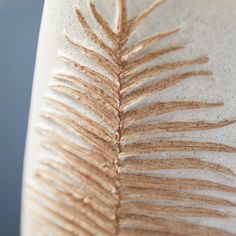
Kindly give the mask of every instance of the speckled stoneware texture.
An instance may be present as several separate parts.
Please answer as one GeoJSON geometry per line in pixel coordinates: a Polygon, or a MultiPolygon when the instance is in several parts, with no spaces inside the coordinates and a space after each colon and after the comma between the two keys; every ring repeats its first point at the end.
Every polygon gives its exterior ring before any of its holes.
{"type": "Polygon", "coordinates": [[[236,235],[236,76],[236,0],[134,0],[59,0],[46,0],[43,15],[36,64],[24,166],[22,217],[22,236],[51,235],[226,235],[236,235]]]}

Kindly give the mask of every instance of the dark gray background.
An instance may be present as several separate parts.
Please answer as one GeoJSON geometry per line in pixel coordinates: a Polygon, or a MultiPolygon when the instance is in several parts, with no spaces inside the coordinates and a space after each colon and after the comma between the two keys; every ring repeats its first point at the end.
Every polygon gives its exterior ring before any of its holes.
{"type": "Polygon", "coordinates": [[[35,57],[41,16],[43,5],[43,0],[0,0],[0,236],[19,236],[21,184],[23,161],[24,149],[31,90],[35,57]]]}

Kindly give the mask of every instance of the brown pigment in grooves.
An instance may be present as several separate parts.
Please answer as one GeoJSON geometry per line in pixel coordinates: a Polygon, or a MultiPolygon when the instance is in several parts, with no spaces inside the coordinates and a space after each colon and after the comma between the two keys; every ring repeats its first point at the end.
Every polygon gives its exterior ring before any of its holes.
{"type": "Polygon", "coordinates": [[[93,235],[88,232],[82,227],[81,227],[65,217],[64,214],[62,214],[58,213],[58,210],[53,209],[53,210],[48,206],[46,205],[44,201],[40,202],[36,201],[36,200],[29,197],[29,200],[33,206],[34,205],[37,204],[38,208],[39,206],[41,210],[42,211],[46,214],[43,214],[43,216],[47,215],[47,220],[49,220],[51,218],[55,219],[56,222],[59,221],[62,223],[63,223],[63,228],[69,232],[70,234],[75,236],[78,235],[79,231],[81,230],[86,232],[87,233],[83,235],[91,236],[93,235]]]}
{"type": "MultiPolygon", "coordinates": [[[[74,198],[80,199],[81,201],[86,203],[86,204],[102,214],[102,215],[106,216],[107,220],[114,220],[114,208],[116,203],[116,199],[111,197],[111,194],[102,186],[97,182],[94,181],[86,175],[81,172],[79,173],[73,168],[69,165],[64,165],[60,163],[51,163],[48,159],[41,163],[48,169],[44,169],[43,174],[36,174],[36,179],[40,182],[41,179],[46,185],[48,182],[48,178],[53,183],[54,189],[58,185],[64,193],[67,189],[70,195],[74,198]],[[79,181],[83,181],[83,187],[84,188],[80,189],[80,182],[73,181],[73,177],[79,177],[79,181]],[[65,167],[63,171],[58,172],[58,168],[65,167]],[[51,179],[56,177],[56,174],[58,175],[58,179],[55,180],[51,179]],[[72,181],[73,183],[72,185],[67,181],[72,181]],[[86,193],[90,195],[87,197],[86,193]],[[57,173],[53,172],[57,171],[57,173]],[[74,191],[72,194],[72,190],[74,191]],[[92,195],[92,197],[89,196],[92,195]]],[[[58,192],[56,196],[60,196],[60,189],[58,192]]]]}
{"type": "Polygon", "coordinates": [[[106,152],[108,156],[109,155],[115,155],[115,154],[117,151],[115,147],[111,144],[106,141],[99,138],[98,135],[91,132],[85,127],[83,127],[76,122],[66,117],[52,113],[48,113],[44,112],[42,115],[53,122],[54,122],[70,132],[74,133],[74,134],[79,136],[82,135],[86,142],[90,143],[94,148],[100,149],[102,150],[105,146],[106,150],[103,152],[106,152]]]}
{"type": "Polygon", "coordinates": [[[82,14],[78,8],[77,7],[76,12],[77,16],[79,20],[79,21],[83,27],[87,36],[93,41],[101,47],[113,60],[117,65],[118,63],[119,65],[120,61],[117,56],[115,51],[111,48],[102,40],[98,37],[90,27],[82,14]]]}
{"type": "MultiPolygon", "coordinates": [[[[91,209],[86,206],[80,201],[76,201],[76,205],[69,205],[68,202],[72,204],[73,204],[73,201],[70,197],[71,202],[66,200],[68,200],[63,193],[59,195],[57,200],[55,200],[50,197],[46,196],[40,191],[34,188],[30,187],[28,189],[31,195],[38,196],[42,199],[43,204],[47,205],[48,204],[53,211],[58,213],[59,214],[64,216],[64,217],[78,226],[88,225],[87,229],[91,232],[90,233],[97,235],[98,233],[109,236],[107,235],[114,233],[112,229],[112,227],[106,226],[105,230],[101,225],[102,217],[101,215],[95,217],[94,218],[95,214],[90,214],[93,213],[91,209]]],[[[57,194],[56,190],[53,194],[57,194]]],[[[112,222],[109,223],[112,225],[112,222]]]]}
{"type": "Polygon", "coordinates": [[[60,134],[51,130],[41,128],[37,128],[37,129],[40,134],[41,135],[48,139],[63,143],[62,147],[63,146],[68,146],[71,151],[73,154],[73,149],[75,153],[83,157],[84,155],[84,159],[91,159],[91,156],[94,157],[95,161],[97,160],[100,164],[113,170],[114,172],[114,158],[107,155],[106,154],[105,156],[103,151],[95,150],[97,151],[92,151],[88,149],[76,144],[71,140],[68,139],[64,137],[60,134]]]}
{"type": "Polygon", "coordinates": [[[181,122],[177,121],[169,122],[165,122],[153,123],[145,125],[138,125],[132,126],[125,128],[123,133],[122,142],[128,141],[135,140],[138,138],[142,137],[142,140],[148,137],[148,136],[160,134],[164,133],[175,132],[177,133],[180,132],[209,130],[214,129],[221,128],[235,123],[236,121],[232,120],[224,120],[222,121],[213,123],[213,122],[198,121],[194,122],[181,122]]]}
{"type": "Polygon", "coordinates": [[[163,233],[163,235],[171,233],[173,234],[191,236],[210,236],[208,235],[217,236],[232,236],[235,234],[228,233],[224,231],[215,229],[215,228],[194,224],[188,223],[183,221],[179,221],[171,220],[163,218],[155,218],[144,216],[140,216],[138,217],[134,215],[129,215],[128,217],[124,218],[121,219],[121,222],[125,225],[133,226],[135,230],[136,229],[149,230],[153,231],[157,233],[159,232],[163,233]]]}
{"type": "Polygon", "coordinates": [[[182,46],[169,46],[169,47],[149,53],[148,55],[145,55],[135,60],[126,61],[125,70],[127,72],[135,71],[136,70],[140,67],[149,62],[155,59],[171,53],[179,50],[185,48],[182,46]]]}
{"type": "MultiPolygon", "coordinates": [[[[50,145],[56,144],[54,145],[57,147],[56,145],[60,144],[61,148],[65,151],[72,154],[72,155],[77,157],[78,163],[80,159],[81,161],[80,165],[82,166],[88,166],[88,165],[99,169],[101,171],[105,173],[108,177],[113,178],[117,177],[117,173],[115,172],[114,167],[113,165],[109,165],[105,159],[105,161],[97,158],[96,157],[92,152],[88,150],[84,151],[78,150],[82,147],[78,147],[79,149],[74,149],[76,148],[70,145],[72,144],[67,141],[63,142],[66,139],[56,139],[52,138],[49,140],[45,140],[41,142],[41,145],[51,150],[50,145]]],[[[98,157],[100,157],[99,154],[98,157]]]]}
{"type": "Polygon", "coordinates": [[[169,77],[160,81],[154,82],[153,84],[145,86],[134,91],[130,94],[128,94],[124,96],[122,96],[122,109],[127,109],[131,106],[135,104],[139,103],[154,94],[163,90],[170,88],[179,83],[185,80],[195,77],[206,77],[212,74],[211,72],[207,71],[190,71],[192,72],[188,72],[179,74],[172,76],[169,77]]]}
{"type": "Polygon", "coordinates": [[[119,69],[115,64],[111,62],[106,58],[99,54],[83,46],[78,42],[77,42],[70,37],[69,35],[65,34],[65,36],[67,40],[70,44],[71,45],[78,49],[81,53],[85,55],[92,60],[93,60],[97,63],[107,71],[113,75],[115,78],[116,76],[116,75],[119,71],[119,69]]]}
{"type": "Polygon", "coordinates": [[[61,56],[62,61],[63,60],[70,65],[71,65],[77,69],[89,78],[100,84],[100,85],[105,87],[112,95],[116,97],[116,88],[118,87],[115,83],[105,76],[93,70],[86,66],[84,66],[82,65],[70,58],[65,56],[61,56]]]}
{"type": "Polygon", "coordinates": [[[97,134],[102,136],[104,140],[106,140],[110,142],[114,142],[116,135],[110,132],[108,129],[101,125],[97,122],[87,117],[83,114],[77,110],[73,108],[65,103],[50,98],[46,98],[46,102],[55,108],[62,111],[67,111],[71,116],[72,117],[82,125],[83,125],[91,132],[97,133],[97,134]]]}
{"type": "Polygon", "coordinates": [[[183,202],[198,203],[206,203],[210,205],[235,207],[236,205],[235,203],[220,198],[198,194],[191,193],[177,190],[173,190],[168,188],[156,188],[158,189],[152,188],[146,188],[126,187],[122,187],[121,190],[121,200],[130,200],[139,201],[137,200],[146,201],[161,200],[163,199],[177,201],[183,202]]]}
{"type": "Polygon", "coordinates": [[[135,187],[159,189],[184,190],[212,190],[231,193],[236,193],[236,188],[221,184],[211,181],[194,179],[176,178],[156,177],[138,174],[122,174],[124,173],[120,174],[120,180],[122,187],[135,187]]]}
{"type": "Polygon", "coordinates": [[[90,8],[93,15],[96,20],[106,34],[108,38],[112,41],[115,46],[119,47],[119,38],[113,31],[110,27],[110,26],[99,13],[96,9],[95,5],[94,4],[90,2],[90,8]]]}
{"type": "Polygon", "coordinates": [[[212,209],[202,207],[182,206],[181,205],[173,206],[146,203],[138,202],[124,202],[119,209],[119,216],[121,217],[128,214],[143,215],[145,215],[153,217],[174,216],[185,217],[208,217],[225,218],[230,217],[230,215],[224,212],[212,209]]]}
{"type": "MultiPolygon", "coordinates": [[[[120,230],[119,225],[120,225],[119,220],[119,215],[118,217],[120,207],[120,203],[121,199],[119,185],[119,178],[118,171],[120,167],[119,154],[120,156],[121,150],[121,144],[120,144],[124,126],[122,122],[121,123],[121,119],[123,115],[121,109],[120,111],[121,103],[121,96],[120,92],[121,88],[121,82],[120,84],[121,75],[123,71],[122,63],[119,64],[120,69],[119,76],[119,87],[118,91],[119,103],[119,127],[117,131],[118,135],[117,141],[118,143],[118,154],[115,162],[116,166],[117,174],[116,184],[118,199],[117,205],[115,213],[116,219],[116,235],[118,235],[120,230]]],[[[122,38],[126,29],[127,25],[126,26],[127,19],[126,0],[119,0],[119,15],[117,29],[119,37],[118,50],[119,60],[122,61],[122,49],[124,44],[122,42],[122,38]]]]}
{"type": "Polygon", "coordinates": [[[108,175],[94,166],[75,155],[69,152],[63,148],[58,145],[61,145],[51,141],[47,141],[42,143],[44,147],[59,155],[65,159],[66,161],[72,165],[79,166],[81,170],[78,170],[78,172],[83,174],[84,175],[90,176],[91,179],[99,184],[104,190],[107,194],[112,196],[112,195],[115,191],[112,180],[108,175]],[[90,175],[90,171],[92,172],[90,175]]]}
{"type": "Polygon", "coordinates": [[[59,93],[67,96],[78,102],[79,101],[86,107],[96,114],[97,114],[113,129],[117,129],[117,125],[118,117],[113,118],[107,109],[102,110],[101,107],[96,106],[96,100],[92,99],[91,98],[88,94],[83,94],[83,93],[71,88],[67,86],[61,85],[57,85],[53,86],[50,86],[53,90],[59,93]]]}
{"type": "Polygon", "coordinates": [[[158,116],[163,114],[170,113],[176,111],[184,111],[197,109],[212,108],[222,107],[224,104],[221,102],[209,103],[205,102],[187,101],[171,101],[169,102],[159,102],[152,104],[132,109],[126,112],[124,115],[123,121],[127,124],[131,123],[135,121],[141,120],[147,117],[158,116]]]}
{"type": "Polygon", "coordinates": [[[105,205],[108,209],[108,207],[113,210],[116,205],[117,201],[116,196],[112,195],[110,191],[109,193],[97,180],[95,181],[87,175],[81,171],[78,171],[75,167],[74,169],[73,164],[68,163],[68,164],[61,163],[56,161],[52,162],[51,160],[45,160],[41,163],[46,166],[50,168],[49,169],[53,170],[57,170],[59,174],[60,175],[64,176],[71,180],[71,182],[75,184],[75,188],[71,189],[77,192],[76,188],[80,182],[77,180],[79,180],[85,184],[86,193],[88,190],[88,193],[92,193],[92,195],[96,197],[96,199],[102,203],[101,205],[103,206],[105,205]]]}
{"type": "MultiPolygon", "coordinates": [[[[139,14],[128,22],[128,26],[126,30],[124,30],[124,35],[122,39],[122,42],[128,38],[142,22],[142,21],[162,3],[165,1],[163,0],[155,0],[152,4],[145,9],[139,14]]],[[[123,7],[124,5],[122,12],[126,12],[126,0],[124,0],[123,7]]],[[[127,22],[125,21],[122,23],[124,24],[127,22]]]]}
{"type": "Polygon", "coordinates": [[[196,59],[184,61],[178,61],[169,63],[165,63],[155,66],[152,68],[148,68],[129,77],[129,76],[122,79],[122,86],[121,93],[122,95],[130,93],[130,90],[132,90],[138,86],[150,80],[151,77],[157,76],[165,72],[175,70],[179,68],[180,68],[192,65],[197,65],[204,64],[208,62],[208,58],[206,57],[201,57],[196,59]]]}
{"type": "Polygon", "coordinates": [[[223,174],[228,175],[232,177],[236,176],[234,172],[230,169],[223,166],[219,164],[203,161],[199,159],[195,158],[177,158],[173,157],[173,158],[154,160],[139,160],[129,159],[121,161],[121,164],[120,173],[127,173],[135,171],[139,171],[140,172],[145,171],[164,170],[185,169],[199,169],[208,170],[219,174],[223,174]]]}
{"type": "Polygon", "coordinates": [[[56,173],[54,173],[56,169],[56,166],[51,164],[50,160],[46,160],[42,163],[47,169],[46,171],[46,169],[41,173],[37,172],[35,176],[38,181],[50,191],[51,187],[53,190],[59,197],[61,193],[63,195],[62,196],[66,197],[71,204],[77,202],[79,203],[77,204],[82,204],[92,211],[90,212],[95,212],[97,216],[101,219],[107,220],[109,225],[111,225],[114,220],[114,211],[100,200],[94,196],[93,197],[89,196],[85,196],[85,191],[81,190],[80,189],[75,187],[56,173]],[[73,193],[70,189],[74,189],[73,193]],[[69,200],[70,198],[72,200],[70,201],[69,200]]]}
{"type": "MultiPolygon", "coordinates": [[[[34,204],[27,203],[25,206],[25,210],[28,215],[33,219],[35,224],[38,224],[42,231],[42,225],[44,226],[44,229],[47,229],[51,231],[52,232],[54,232],[61,236],[72,236],[71,232],[66,230],[64,227],[57,224],[53,221],[54,217],[45,218],[45,215],[41,213],[41,214],[32,207],[34,204]]],[[[41,236],[41,233],[43,232],[40,232],[40,236],[41,236]]],[[[46,235],[48,236],[48,232],[46,235]]]]}
{"type": "Polygon", "coordinates": [[[234,177],[234,172],[229,168],[216,164],[194,158],[178,158],[172,157],[165,160],[134,160],[134,156],[165,151],[185,151],[236,152],[235,148],[221,144],[206,142],[194,142],[190,140],[160,140],[156,139],[152,142],[144,142],[145,136],[165,132],[184,132],[219,128],[235,123],[229,120],[216,123],[210,123],[206,121],[192,122],[168,122],[156,124],[135,125],[135,121],[159,115],[182,110],[214,108],[223,106],[223,102],[213,103],[190,101],[181,101],[159,102],[141,107],[131,108],[144,99],[191,77],[198,76],[211,76],[212,72],[203,70],[186,72],[149,85],[141,85],[163,72],[184,67],[198,66],[208,62],[208,58],[204,56],[195,59],[163,63],[152,68],[145,67],[141,72],[137,72],[142,66],[160,56],[174,52],[184,47],[181,46],[171,46],[165,49],[153,52],[135,59],[136,55],[160,40],[175,34],[181,29],[177,28],[165,32],[159,33],[136,43],[126,49],[125,44],[129,37],[150,13],[164,1],[157,0],[132,20],[127,20],[126,0],[118,0],[119,14],[116,33],[96,9],[95,4],[89,3],[92,16],[115,47],[110,46],[96,35],[96,31],[91,28],[80,10],[76,10],[77,17],[86,35],[105,52],[106,56],[85,47],[66,34],[67,43],[95,62],[111,75],[112,79],[95,70],[81,64],[75,60],[66,56],[60,56],[63,61],[80,72],[93,83],[73,75],[62,73],[55,74],[54,78],[61,83],[50,87],[61,96],[66,96],[75,103],[79,103],[100,118],[106,126],[85,116],[71,106],[69,102],[61,102],[54,99],[47,99],[50,106],[57,110],[41,113],[44,117],[64,131],[52,131],[48,129],[39,129],[43,137],[41,145],[55,155],[59,160],[45,158],[40,161],[40,167],[35,174],[35,181],[48,190],[49,195],[31,189],[34,205],[39,195],[41,211],[46,212],[39,217],[49,229],[63,235],[126,235],[125,233],[148,235],[160,234],[171,235],[232,235],[213,228],[165,218],[170,215],[183,216],[226,218],[230,215],[223,210],[210,209],[212,207],[235,206],[235,203],[219,198],[186,192],[190,190],[211,190],[235,194],[236,191],[234,187],[206,180],[154,177],[142,172],[163,169],[201,169],[234,177]],[[166,198],[184,203],[195,203],[201,206],[193,206],[163,205],[153,204],[150,200],[162,200],[166,198]],[[69,138],[69,134],[83,139],[89,148],[81,147],[69,138]],[[142,136],[142,142],[125,144],[124,141],[134,141],[138,136],[142,136]],[[51,219],[46,218],[47,214],[51,215],[51,219]]]}
{"type": "Polygon", "coordinates": [[[118,100],[113,97],[109,94],[107,93],[103,90],[82,79],[77,76],[71,75],[65,73],[61,73],[59,74],[55,74],[54,77],[55,79],[63,81],[68,82],[77,87],[78,89],[83,90],[87,93],[88,93],[96,99],[97,98],[101,100],[102,99],[108,103],[108,105],[112,106],[113,108],[113,109],[117,110],[117,108],[118,100]]]}
{"type": "Polygon", "coordinates": [[[178,32],[181,29],[178,27],[176,28],[172,29],[166,32],[159,33],[147,39],[143,40],[139,42],[135,45],[128,48],[123,51],[122,60],[125,61],[125,64],[128,62],[126,61],[137,53],[155,43],[178,32]]]}

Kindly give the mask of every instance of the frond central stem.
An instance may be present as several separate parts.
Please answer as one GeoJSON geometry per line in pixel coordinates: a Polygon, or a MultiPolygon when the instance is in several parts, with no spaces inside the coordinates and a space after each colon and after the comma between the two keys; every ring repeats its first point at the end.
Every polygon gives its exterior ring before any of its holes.
{"type": "MultiPolygon", "coordinates": [[[[120,73],[116,76],[118,76],[119,85],[117,93],[118,97],[118,111],[119,120],[117,134],[117,150],[118,148],[117,156],[115,162],[116,169],[117,175],[116,184],[116,188],[117,192],[118,200],[115,212],[116,222],[116,235],[118,235],[119,229],[119,218],[118,213],[120,206],[121,196],[120,198],[119,177],[119,171],[120,165],[119,156],[122,150],[121,149],[121,139],[123,131],[124,126],[122,120],[123,113],[122,112],[120,108],[121,108],[121,93],[120,95],[121,87],[121,74],[123,70],[122,67],[122,63],[120,63],[119,67],[120,69],[120,73]]],[[[118,50],[120,61],[121,59],[122,45],[120,45],[118,50]]]]}
{"type": "Polygon", "coordinates": [[[118,55],[119,65],[119,73],[117,74],[118,82],[119,84],[117,93],[118,99],[118,112],[119,120],[117,132],[117,150],[118,148],[117,156],[115,162],[116,169],[117,175],[116,184],[116,188],[118,199],[118,200],[115,212],[116,222],[116,235],[120,234],[119,233],[119,211],[121,198],[120,193],[120,175],[119,177],[120,162],[119,157],[122,150],[121,147],[121,140],[123,132],[124,126],[123,121],[122,123],[123,112],[121,108],[121,84],[122,76],[121,76],[124,70],[122,60],[122,55],[124,44],[123,37],[125,33],[126,29],[126,21],[127,23],[126,14],[126,7],[125,0],[120,0],[120,4],[119,9],[120,7],[120,13],[118,25],[118,45],[116,49],[117,55],[118,55]]]}

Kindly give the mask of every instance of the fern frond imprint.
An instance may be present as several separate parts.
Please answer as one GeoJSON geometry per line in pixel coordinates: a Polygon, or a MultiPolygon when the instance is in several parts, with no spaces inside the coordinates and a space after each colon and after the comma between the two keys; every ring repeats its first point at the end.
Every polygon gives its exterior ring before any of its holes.
{"type": "Polygon", "coordinates": [[[49,86],[55,97],[46,97],[46,105],[51,108],[41,113],[42,117],[47,120],[48,128],[38,128],[39,132],[42,136],[41,144],[45,152],[34,175],[34,183],[27,186],[27,204],[28,213],[35,223],[31,230],[41,235],[80,235],[199,235],[203,236],[216,235],[226,236],[234,234],[222,228],[208,223],[205,219],[225,220],[235,217],[230,209],[235,208],[236,203],[224,196],[236,194],[236,185],[230,183],[235,180],[236,175],[230,167],[207,159],[207,154],[228,153],[236,153],[236,148],[229,145],[203,139],[190,138],[191,132],[205,133],[234,124],[235,120],[222,120],[214,121],[205,120],[177,121],[169,120],[163,121],[157,120],[160,116],[184,112],[206,111],[223,107],[223,102],[207,102],[191,100],[178,100],[146,102],[149,98],[190,79],[212,76],[212,72],[204,69],[195,69],[208,62],[208,56],[198,57],[187,60],[178,60],[149,66],[155,59],[179,52],[185,46],[176,44],[151,52],[147,51],[153,44],[175,36],[181,29],[177,27],[148,37],[128,46],[127,41],[139,26],[144,23],[144,19],[163,3],[163,0],[157,0],[134,18],[129,20],[126,0],[117,0],[119,12],[117,29],[113,30],[93,3],[89,5],[92,18],[105,34],[107,41],[99,37],[95,29],[90,26],[80,9],[76,8],[74,16],[89,40],[102,50],[98,52],[79,44],[69,33],[65,33],[65,38],[69,46],[97,65],[101,70],[96,70],[71,57],[64,55],[60,57],[67,66],[79,72],[80,76],[67,72],[54,73],[54,84],[49,86]],[[222,180],[231,179],[228,185],[222,180]],[[207,176],[216,176],[214,180],[207,176]],[[186,132],[189,136],[185,137],[186,132]]]}

